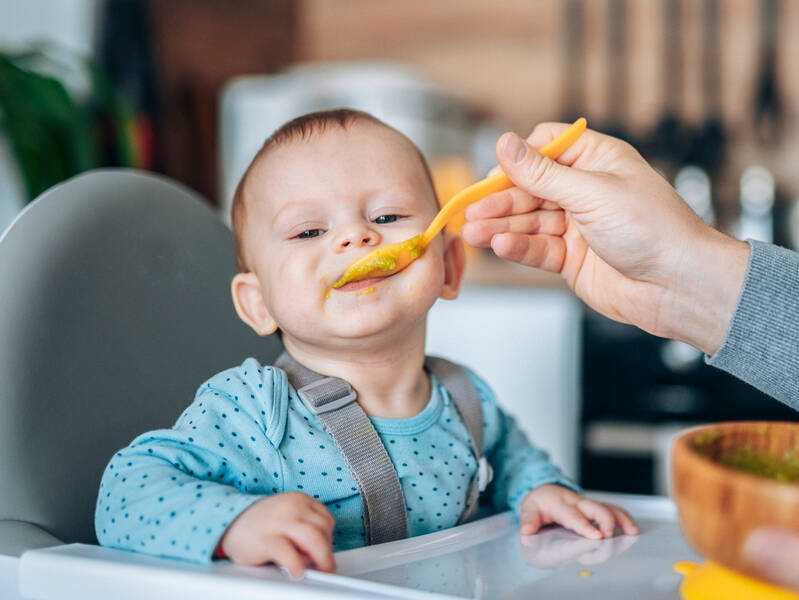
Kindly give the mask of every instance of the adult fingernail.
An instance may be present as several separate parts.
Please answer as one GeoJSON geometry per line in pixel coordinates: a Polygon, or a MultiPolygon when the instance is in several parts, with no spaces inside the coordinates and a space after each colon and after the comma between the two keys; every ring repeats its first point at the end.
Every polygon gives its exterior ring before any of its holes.
{"type": "Polygon", "coordinates": [[[523,140],[517,134],[510,132],[512,133],[506,134],[502,149],[503,155],[513,163],[516,164],[521,163],[525,157],[527,152],[527,146],[523,140]]]}

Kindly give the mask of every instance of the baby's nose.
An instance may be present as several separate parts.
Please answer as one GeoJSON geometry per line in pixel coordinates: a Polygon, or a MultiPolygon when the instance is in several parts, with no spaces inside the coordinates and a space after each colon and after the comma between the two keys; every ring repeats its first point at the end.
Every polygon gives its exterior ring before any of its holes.
{"type": "Polygon", "coordinates": [[[352,247],[374,246],[380,242],[379,235],[374,231],[367,228],[362,228],[358,227],[350,230],[343,234],[339,239],[337,245],[341,250],[352,247]]]}

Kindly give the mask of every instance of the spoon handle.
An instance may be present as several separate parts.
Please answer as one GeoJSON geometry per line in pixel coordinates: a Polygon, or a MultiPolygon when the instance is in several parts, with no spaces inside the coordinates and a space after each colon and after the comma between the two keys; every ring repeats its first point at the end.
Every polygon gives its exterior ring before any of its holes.
{"type": "MultiPolygon", "coordinates": [[[[479,181],[469,186],[451,198],[439,212],[425,232],[419,245],[424,248],[435,237],[451,218],[471,204],[491,194],[513,187],[513,183],[503,172],[497,174],[479,181]]],[[[586,128],[586,119],[581,117],[565,131],[538,151],[554,161],[579,138],[586,128]]]]}

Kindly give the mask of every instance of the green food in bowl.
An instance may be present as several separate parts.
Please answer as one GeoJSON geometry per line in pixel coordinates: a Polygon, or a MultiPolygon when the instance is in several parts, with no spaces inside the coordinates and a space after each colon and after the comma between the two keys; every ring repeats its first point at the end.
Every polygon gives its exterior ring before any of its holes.
{"type": "Polygon", "coordinates": [[[799,455],[794,451],[789,452],[781,457],[758,452],[750,448],[743,447],[725,456],[721,456],[718,461],[723,465],[748,472],[757,475],[787,482],[799,482],[799,455]]]}
{"type": "Polygon", "coordinates": [[[720,432],[711,431],[698,436],[694,441],[694,447],[701,454],[722,465],[756,475],[785,482],[799,482],[799,453],[795,450],[788,451],[780,457],[764,452],[756,450],[750,445],[735,448],[723,449],[719,448],[720,432]]]}

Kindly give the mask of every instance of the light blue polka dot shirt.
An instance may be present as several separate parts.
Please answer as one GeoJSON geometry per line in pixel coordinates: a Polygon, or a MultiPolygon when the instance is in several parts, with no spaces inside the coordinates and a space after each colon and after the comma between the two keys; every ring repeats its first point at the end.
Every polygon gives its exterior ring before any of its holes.
{"type": "MultiPolygon", "coordinates": [[[[365,538],[361,501],[355,482],[337,448],[316,417],[304,405],[280,368],[264,367],[250,357],[243,364],[214,376],[200,387],[193,402],[171,428],[143,434],[113,456],[101,479],[95,518],[96,534],[101,545],[197,562],[209,562],[226,527],[251,504],[267,496],[292,491],[303,492],[325,504],[336,520],[333,538],[335,551],[363,546],[365,538]]],[[[422,412],[408,419],[371,419],[397,470],[405,497],[410,537],[454,526],[462,512],[469,484],[477,469],[466,429],[445,388],[434,376],[430,400],[422,412]]],[[[494,469],[494,480],[484,494],[495,510],[518,509],[523,498],[531,488],[550,482],[578,490],[548,459],[546,452],[531,446],[515,422],[498,407],[494,395],[482,379],[469,372],[481,398],[484,423],[484,453],[494,469]]]]}

